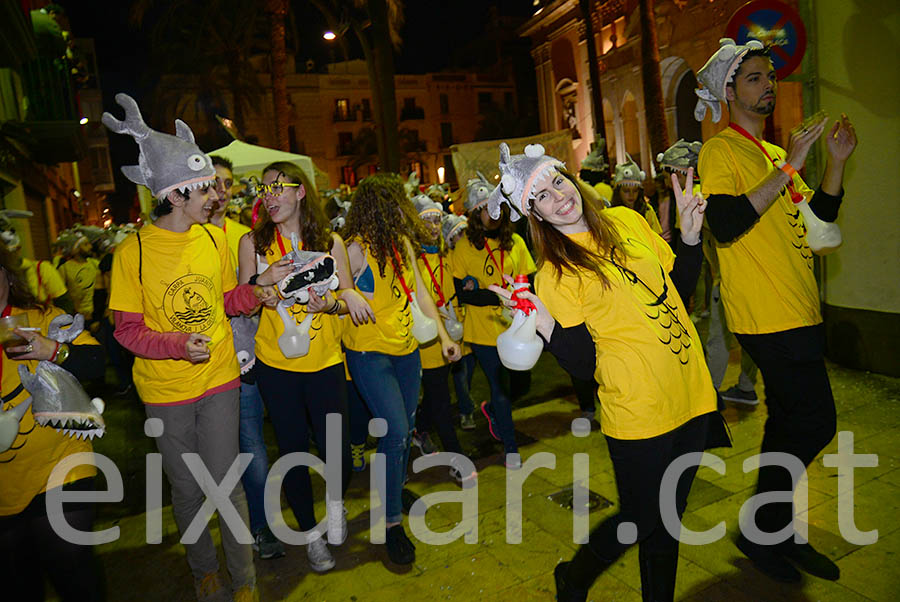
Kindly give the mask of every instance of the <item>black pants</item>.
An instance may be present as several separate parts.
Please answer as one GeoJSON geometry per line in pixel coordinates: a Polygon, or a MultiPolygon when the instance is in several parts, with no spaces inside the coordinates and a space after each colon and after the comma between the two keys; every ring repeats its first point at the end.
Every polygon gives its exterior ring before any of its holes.
{"type": "MultiPolygon", "coordinates": [[[[736,334],[741,346],[754,360],[763,376],[768,414],[761,448],[762,452],[784,452],[795,456],[807,467],[834,436],[836,431],[836,409],[823,357],[825,336],[822,324],[775,333],[758,335],[736,334]]],[[[767,503],[759,509],[756,518],[757,525],[763,532],[775,532],[789,524],[793,517],[793,503],[767,503]]],[[[777,491],[793,491],[794,486],[788,469],[776,466],[766,466],[759,469],[757,493],[777,491]]]]}
{"type": "Polygon", "coordinates": [[[570,377],[580,408],[583,412],[594,412],[596,408],[597,394],[598,386],[594,379],[587,380],[579,379],[570,375],[570,377]]]}
{"type": "MultiPolygon", "coordinates": [[[[3,599],[20,602],[37,602],[45,599],[44,584],[47,577],[62,601],[92,601],[104,599],[97,563],[92,546],[82,546],[67,542],[58,536],[52,527],[46,513],[46,495],[41,493],[21,512],[15,515],[0,517],[0,561],[4,577],[3,599]]],[[[64,519],[74,528],[83,531],[92,531],[96,504],[76,502],[63,504],[64,519]]],[[[93,478],[86,478],[64,486],[64,490],[94,491],[93,478]]]]}
{"type": "Polygon", "coordinates": [[[440,438],[444,451],[454,453],[463,453],[454,426],[451,411],[451,402],[449,384],[450,364],[436,368],[422,369],[423,398],[416,417],[417,429],[423,432],[436,432],[440,438]]]}
{"type": "MultiPolygon", "coordinates": [[[[337,413],[342,416],[341,448],[342,452],[342,493],[346,492],[349,483],[352,466],[350,456],[346,385],[343,364],[338,364],[314,373],[291,372],[268,366],[257,359],[256,368],[257,383],[275,431],[280,457],[295,452],[309,452],[311,429],[317,443],[319,457],[327,462],[326,414],[337,413]]],[[[287,500],[301,529],[307,531],[316,526],[311,480],[308,468],[304,466],[296,466],[288,471],[284,477],[283,486],[287,500]]]]}
{"type": "MultiPolygon", "coordinates": [[[[660,487],[664,473],[672,461],[687,453],[704,451],[709,413],[694,418],[672,431],[649,439],[624,440],[607,437],[607,443],[614,470],[619,499],[619,512],[602,522],[591,531],[587,545],[596,557],[607,567],[624,553],[631,544],[620,542],[618,538],[619,525],[628,522],[635,523],[641,559],[642,589],[649,592],[653,581],[663,581],[673,588],[678,555],[678,540],[669,533],[663,524],[660,512],[660,487]],[[648,569],[650,565],[665,566],[665,570],[658,570],[651,576],[648,569]]],[[[677,485],[675,500],[679,519],[685,510],[687,499],[698,466],[694,466],[682,472],[677,485]]]]}

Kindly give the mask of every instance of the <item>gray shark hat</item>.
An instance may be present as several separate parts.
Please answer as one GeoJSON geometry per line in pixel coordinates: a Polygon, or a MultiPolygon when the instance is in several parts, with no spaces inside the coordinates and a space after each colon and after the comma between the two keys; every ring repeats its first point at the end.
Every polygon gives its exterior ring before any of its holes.
{"type": "Polygon", "coordinates": [[[548,171],[565,169],[565,164],[556,158],[546,155],[544,147],[539,144],[530,144],[525,147],[524,154],[511,156],[509,146],[503,141],[500,145],[499,169],[501,176],[500,184],[491,194],[488,203],[490,217],[497,220],[500,216],[503,203],[509,204],[514,210],[510,212],[510,220],[515,221],[530,211],[530,200],[534,199],[535,185],[548,171]]]}
{"type": "Polygon", "coordinates": [[[727,84],[731,81],[745,55],[752,49],[763,49],[763,44],[757,40],[750,40],[744,45],[737,45],[732,38],[720,38],[720,47],[697,73],[697,79],[704,87],[695,90],[698,100],[694,113],[695,119],[702,122],[708,108],[711,112],[713,122],[718,122],[721,117],[721,102],[727,102],[726,91],[727,84]]]}
{"type": "Polygon", "coordinates": [[[412,198],[412,202],[419,216],[424,217],[425,215],[434,214],[440,217],[443,213],[443,209],[441,205],[433,200],[425,194],[419,194],[412,198]]]}
{"type": "Polygon", "coordinates": [[[687,142],[683,139],[679,139],[676,143],[671,146],[664,152],[657,155],[657,161],[661,168],[686,174],[688,169],[693,167],[696,175],[699,153],[702,147],[702,142],[687,142]]]}
{"type": "Polygon", "coordinates": [[[160,199],[175,189],[185,192],[198,188],[215,179],[215,170],[209,156],[201,151],[195,143],[194,136],[189,126],[179,119],[175,120],[176,136],[152,130],[144,121],[137,104],[132,97],[120,92],[115,97],[116,101],[125,111],[125,121],[120,121],[107,112],[102,115],[102,123],[113,132],[132,136],[139,147],[139,165],[122,166],[122,172],[130,181],[148,187],[155,198],[160,199]]]}
{"type": "Polygon", "coordinates": [[[441,228],[444,241],[449,248],[453,248],[455,246],[451,243],[451,239],[456,235],[464,230],[467,226],[467,218],[464,216],[460,216],[452,214],[445,214],[442,218],[441,228]]]}
{"type": "Polygon", "coordinates": [[[476,171],[477,177],[469,180],[466,185],[466,196],[464,202],[464,207],[467,213],[472,211],[481,207],[486,203],[493,188],[494,188],[484,175],[476,171]]]}

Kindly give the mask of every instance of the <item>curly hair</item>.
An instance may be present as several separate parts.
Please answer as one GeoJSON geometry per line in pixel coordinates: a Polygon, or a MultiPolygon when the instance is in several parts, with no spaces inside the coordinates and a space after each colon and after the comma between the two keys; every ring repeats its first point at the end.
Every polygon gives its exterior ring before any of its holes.
{"type": "Polygon", "coordinates": [[[507,204],[503,204],[501,208],[501,214],[499,219],[500,225],[495,229],[490,231],[486,230],[481,219],[480,211],[487,210],[487,205],[469,212],[465,233],[472,246],[476,249],[483,249],[485,245],[485,239],[488,233],[492,234],[499,242],[500,248],[506,251],[511,251],[513,244],[512,236],[515,231],[515,227],[509,218],[510,213],[510,209],[507,204]]]}
{"type": "MultiPolygon", "coordinates": [[[[317,194],[303,170],[293,163],[281,161],[270,164],[262,170],[262,175],[274,170],[288,182],[302,184],[305,190],[305,195],[299,202],[300,234],[304,249],[310,251],[330,251],[332,244],[331,229],[317,194]]],[[[270,248],[275,239],[277,226],[266,211],[259,211],[259,221],[253,229],[253,237],[255,250],[258,255],[264,256],[270,253],[270,248]]]]}
{"type": "Polygon", "coordinates": [[[13,252],[9,251],[5,245],[0,242],[0,268],[5,273],[8,283],[8,297],[7,302],[10,306],[22,309],[46,309],[38,301],[27,285],[25,277],[20,265],[20,261],[13,252]]]}
{"type": "Polygon", "coordinates": [[[591,236],[600,251],[596,252],[576,243],[545,220],[538,220],[533,210],[527,213],[529,232],[531,240],[538,257],[539,268],[546,262],[553,266],[555,274],[558,280],[566,270],[576,274],[579,268],[595,273],[605,290],[610,286],[609,278],[602,267],[604,262],[616,260],[617,255],[626,256],[620,237],[609,217],[604,213],[602,201],[595,195],[586,190],[587,185],[579,181],[566,171],[558,170],[560,174],[570,180],[579,192],[582,199],[582,211],[591,236]]]}
{"type": "MultiPolygon", "coordinates": [[[[399,248],[405,239],[409,239],[415,247],[428,243],[429,236],[412,203],[406,195],[402,180],[399,175],[388,173],[377,173],[363,179],[352,196],[352,203],[343,232],[346,241],[358,237],[367,245],[377,263],[381,277],[385,277],[384,270],[388,260],[395,264],[394,249],[399,248]]],[[[404,267],[407,263],[407,254],[400,252],[400,261],[404,267]]]]}

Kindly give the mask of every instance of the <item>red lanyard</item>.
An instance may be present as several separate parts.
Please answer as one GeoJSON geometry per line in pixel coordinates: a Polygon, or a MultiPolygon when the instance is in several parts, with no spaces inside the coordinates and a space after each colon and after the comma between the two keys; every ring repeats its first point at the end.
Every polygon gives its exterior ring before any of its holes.
{"type": "Polygon", "coordinates": [[[412,293],[406,282],[402,272],[402,262],[399,253],[394,245],[392,243],[395,259],[394,266],[394,270],[400,281],[403,289],[409,301],[413,302],[412,293]]]}
{"type": "MultiPolygon", "coordinates": [[[[761,142],[739,125],[732,122],[728,126],[747,139],[753,142],[763,153],[770,162],[778,169],[780,169],[780,167],[776,161],[770,156],[761,143],[761,142]]],[[[803,200],[803,196],[798,192],[796,190],[794,186],[793,177],[791,177],[787,186],[789,192],[792,200],[795,204],[799,203],[803,200]]]]}
{"type": "Polygon", "coordinates": [[[222,225],[223,232],[227,232],[227,219],[223,221],[223,227],[222,225]]]}
{"type": "MultiPolygon", "coordinates": [[[[43,260],[38,260],[36,267],[37,284],[38,296],[38,300],[41,301],[40,296],[42,289],[41,263],[42,265],[43,260]]],[[[6,317],[5,315],[2,317],[6,317]]]]}
{"type": "Polygon", "coordinates": [[[503,280],[504,249],[501,246],[500,251],[501,256],[500,263],[498,264],[491,249],[487,240],[485,240],[484,247],[489,255],[491,260],[498,269],[500,273],[499,278],[500,286],[505,287],[503,280]]]}
{"type": "MultiPolygon", "coordinates": [[[[280,232],[276,231],[276,239],[283,258],[287,253],[280,232]]],[[[302,250],[304,245],[301,241],[300,249],[302,250]]]]}
{"type": "MultiPolygon", "coordinates": [[[[435,287],[439,300],[437,307],[442,307],[446,304],[441,284],[439,284],[437,279],[436,279],[427,259],[426,253],[422,252],[420,256],[424,262],[427,268],[435,287]]],[[[440,282],[443,283],[443,277],[444,269],[442,257],[439,256],[440,278],[440,282]]]]}

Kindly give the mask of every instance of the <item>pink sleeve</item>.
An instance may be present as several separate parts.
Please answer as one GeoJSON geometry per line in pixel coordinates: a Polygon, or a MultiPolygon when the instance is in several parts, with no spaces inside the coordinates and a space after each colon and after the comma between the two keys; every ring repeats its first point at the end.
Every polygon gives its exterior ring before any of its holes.
{"type": "Polygon", "coordinates": [[[191,333],[174,332],[161,332],[155,331],[146,326],[141,313],[114,311],[115,325],[114,337],[121,345],[137,356],[146,359],[187,359],[186,343],[191,333]]]}
{"type": "Polygon", "coordinates": [[[247,315],[251,314],[261,302],[254,293],[254,285],[247,284],[243,284],[237,286],[224,294],[224,301],[225,311],[228,316],[234,316],[242,314],[247,315]]]}

